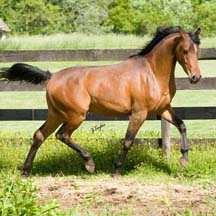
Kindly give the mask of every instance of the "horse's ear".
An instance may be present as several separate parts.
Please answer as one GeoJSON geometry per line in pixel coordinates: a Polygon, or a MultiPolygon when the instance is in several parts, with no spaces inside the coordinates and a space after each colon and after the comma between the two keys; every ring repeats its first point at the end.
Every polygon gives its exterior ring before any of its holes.
{"type": "Polygon", "coordinates": [[[182,32],[180,32],[181,39],[183,39],[183,41],[186,37],[186,35],[182,32]]]}
{"type": "Polygon", "coordinates": [[[176,39],[176,43],[178,41],[179,43],[182,39],[183,41],[186,37],[184,33],[185,32],[178,32],[180,33],[180,37],[177,37],[176,39]]]}
{"type": "Polygon", "coordinates": [[[184,40],[185,39],[185,35],[181,32],[180,31],[180,36],[175,38],[174,41],[174,42],[178,44],[179,42],[184,40]]]}
{"type": "Polygon", "coordinates": [[[194,32],[195,34],[195,35],[199,36],[200,32],[201,32],[201,28],[200,27],[194,32]]]}
{"type": "Polygon", "coordinates": [[[180,34],[180,36],[175,38],[174,40],[176,43],[180,43],[179,42],[184,40],[185,38],[186,40],[186,36],[184,32],[179,32],[180,34]]]}

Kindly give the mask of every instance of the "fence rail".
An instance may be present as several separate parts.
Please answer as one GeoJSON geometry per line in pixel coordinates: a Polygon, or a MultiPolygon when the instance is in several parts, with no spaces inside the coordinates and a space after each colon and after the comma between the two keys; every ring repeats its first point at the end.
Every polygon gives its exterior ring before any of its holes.
{"type": "MultiPolygon", "coordinates": [[[[49,50],[19,51],[0,51],[0,62],[23,62],[46,61],[117,61],[125,59],[129,56],[139,52],[139,49],[117,49],[105,50],[92,49],[88,50],[49,50]]],[[[0,109],[0,121],[25,120],[45,120],[47,115],[47,110],[43,109],[0,109]]],[[[176,107],[175,110],[177,114],[183,119],[216,119],[216,107],[176,107]]],[[[176,78],[177,90],[216,90],[216,77],[212,78],[203,78],[198,84],[194,85],[190,84],[187,78],[176,78]]],[[[40,85],[36,86],[28,83],[23,83],[20,86],[20,82],[10,82],[0,81],[0,91],[45,91],[45,85],[40,85]]],[[[162,138],[164,155],[168,157],[170,153],[169,152],[170,133],[169,124],[162,119],[162,138]]],[[[199,60],[216,60],[216,48],[202,48],[200,55],[199,60]]],[[[88,113],[87,120],[128,120],[129,116],[121,117],[108,117],[96,115],[88,113]]],[[[158,120],[161,118],[157,116],[148,117],[149,120],[158,120]]],[[[216,139],[205,139],[210,140],[216,142],[216,139]]]]}
{"type": "MultiPolygon", "coordinates": [[[[34,50],[12,51],[0,51],[0,62],[20,62],[55,61],[118,61],[127,58],[127,57],[137,53],[141,50],[137,49],[92,49],[86,50],[82,49],[84,50],[34,50]]],[[[216,48],[202,48],[201,50],[199,59],[202,60],[216,60],[216,48]]]]}
{"type": "MultiPolygon", "coordinates": [[[[47,109],[0,109],[0,121],[12,121],[17,120],[15,121],[24,120],[46,120],[47,116],[47,109]]],[[[207,119],[215,119],[216,117],[216,107],[175,107],[174,109],[177,115],[186,120],[207,119]]],[[[92,113],[88,113],[86,117],[86,120],[94,120],[98,121],[99,120],[106,121],[125,120],[129,120],[129,116],[120,116],[115,117],[109,116],[105,116],[97,115],[92,113]]],[[[160,116],[152,115],[147,118],[147,120],[160,120],[160,116]]]]}

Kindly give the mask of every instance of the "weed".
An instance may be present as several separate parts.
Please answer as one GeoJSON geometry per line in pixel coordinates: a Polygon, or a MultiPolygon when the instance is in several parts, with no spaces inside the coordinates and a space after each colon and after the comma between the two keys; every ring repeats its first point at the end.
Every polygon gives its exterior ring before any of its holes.
{"type": "Polygon", "coordinates": [[[43,205],[38,204],[38,199],[36,195],[37,188],[34,186],[32,180],[27,181],[23,179],[21,179],[20,175],[16,173],[11,173],[10,175],[1,173],[0,186],[0,215],[3,216],[7,216],[11,215],[15,216],[26,215],[53,215],[53,214],[57,215],[59,210],[57,203],[52,200],[43,205]]]}

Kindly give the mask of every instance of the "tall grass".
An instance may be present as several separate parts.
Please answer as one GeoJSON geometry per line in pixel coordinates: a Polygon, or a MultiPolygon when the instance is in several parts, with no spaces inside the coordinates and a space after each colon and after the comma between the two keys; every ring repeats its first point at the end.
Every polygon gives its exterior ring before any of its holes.
{"type": "Polygon", "coordinates": [[[12,36],[0,42],[0,50],[37,50],[68,49],[101,49],[128,48],[140,48],[150,39],[147,37],[140,37],[132,35],[117,35],[113,34],[99,35],[87,35],[76,33],[71,34],[58,34],[47,36],[43,36],[39,35],[35,36],[12,36]]]}
{"type": "MultiPolygon", "coordinates": [[[[114,34],[96,35],[88,35],[77,33],[71,34],[57,34],[46,36],[39,35],[35,36],[12,36],[0,42],[0,50],[44,50],[67,49],[113,49],[117,48],[121,49],[134,48],[141,48],[152,38],[148,36],[143,36],[143,37],[132,35],[118,35],[114,34]]],[[[201,47],[216,47],[216,38],[203,38],[202,40],[201,47]]]]}

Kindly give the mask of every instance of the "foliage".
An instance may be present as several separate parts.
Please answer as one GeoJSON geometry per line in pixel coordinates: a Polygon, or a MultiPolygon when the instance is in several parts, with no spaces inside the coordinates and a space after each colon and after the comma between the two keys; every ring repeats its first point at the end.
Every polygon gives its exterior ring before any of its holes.
{"type": "Polygon", "coordinates": [[[168,19],[172,22],[169,24],[174,25],[182,26],[186,29],[189,30],[193,30],[194,26],[195,25],[196,25],[193,14],[194,14],[194,10],[191,0],[163,0],[162,3],[163,12],[170,18],[168,19]]]}
{"type": "Polygon", "coordinates": [[[137,28],[135,33],[138,34],[154,34],[155,31],[158,26],[167,26],[172,25],[172,22],[169,15],[165,9],[165,3],[163,6],[163,1],[159,0],[152,1],[150,0],[145,1],[137,0],[132,2],[133,7],[136,8],[137,13],[136,24],[137,28]]]}
{"type": "Polygon", "coordinates": [[[46,34],[47,32],[52,33],[56,31],[56,23],[58,23],[58,7],[55,6],[49,3],[45,4],[47,3],[43,0],[33,1],[32,0],[14,1],[0,0],[0,15],[6,22],[9,25],[13,32],[36,34],[40,33],[42,34],[46,34]]]}
{"type": "Polygon", "coordinates": [[[135,29],[134,23],[134,19],[136,11],[132,8],[131,1],[129,0],[114,0],[110,6],[109,15],[107,21],[106,19],[106,24],[107,26],[111,26],[113,32],[118,33],[134,33],[135,29]]]}
{"type": "Polygon", "coordinates": [[[53,201],[49,201],[44,205],[40,205],[38,202],[38,198],[36,194],[37,189],[36,188],[31,180],[26,181],[28,180],[21,179],[20,175],[16,173],[10,173],[10,175],[6,174],[0,173],[1,178],[0,179],[0,216],[5,216],[14,215],[12,216],[29,215],[33,216],[36,215],[62,215],[59,210],[59,209],[58,205],[53,201]]]}
{"type": "Polygon", "coordinates": [[[0,0],[0,16],[9,26],[12,30],[13,33],[32,34],[50,34],[56,32],[63,32],[67,33],[74,32],[91,33],[98,34],[110,32],[141,35],[146,34],[154,34],[156,27],[164,25],[182,25],[188,32],[200,25],[204,36],[214,36],[216,31],[216,14],[216,4],[214,0],[157,0],[153,1],[149,0],[88,0],[40,0],[36,1],[26,0],[0,0]]]}
{"type": "Polygon", "coordinates": [[[107,8],[109,1],[105,0],[88,0],[90,1],[82,0],[70,0],[56,1],[54,0],[50,2],[52,2],[56,5],[59,6],[59,13],[61,17],[61,26],[60,31],[67,32],[67,33],[71,32],[92,33],[99,33],[103,32],[103,29],[105,32],[105,28],[102,28],[102,24],[107,17],[107,8]]]}
{"type": "Polygon", "coordinates": [[[197,14],[196,19],[196,23],[199,23],[199,25],[203,31],[202,35],[205,36],[215,36],[216,34],[216,1],[214,0],[210,0],[212,1],[208,1],[204,2],[196,7],[197,14]]]}

